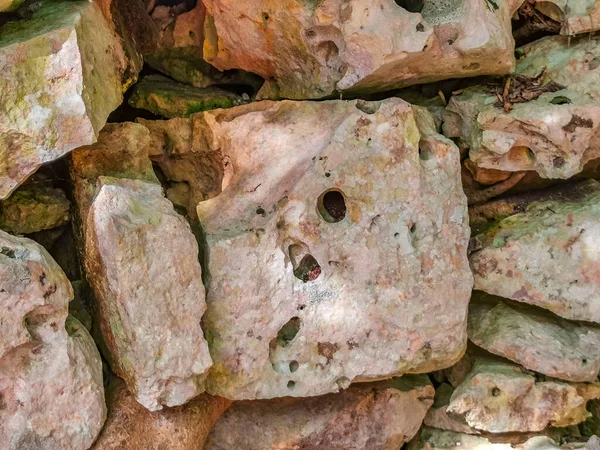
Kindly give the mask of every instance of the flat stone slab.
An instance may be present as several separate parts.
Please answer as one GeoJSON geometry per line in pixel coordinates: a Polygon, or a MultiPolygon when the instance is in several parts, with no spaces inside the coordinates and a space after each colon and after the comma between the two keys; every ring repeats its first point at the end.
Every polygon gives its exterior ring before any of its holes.
{"type": "Polygon", "coordinates": [[[417,433],[427,409],[432,405],[434,390],[427,377],[423,376],[407,376],[389,381],[355,385],[340,393],[301,399],[292,398],[236,402],[219,420],[211,432],[204,448],[208,450],[263,450],[296,449],[327,450],[333,449],[372,450],[397,450],[417,433]]]}
{"type": "Polygon", "coordinates": [[[197,213],[206,238],[207,310],[203,324],[215,363],[207,382],[207,392],[233,399],[255,399],[288,396],[313,396],[337,391],[353,382],[385,378],[406,373],[422,373],[450,366],[461,357],[466,345],[465,333],[466,311],[472,281],[466,262],[466,240],[469,233],[466,215],[466,200],[460,184],[458,149],[448,140],[434,132],[433,118],[423,109],[412,107],[398,98],[379,103],[333,101],[323,102],[262,102],[192,116],[197,151],[216,154],[223,162],[222,193],[198,204],[197,213]]]}
{"type": "Polygon", "coordinates": [[[475,291],[469,307],[468,330],[470,341],[492,353],[518,363],[530,370],[567,381],[595,381],[600,371],[600,326],[593,326],[565,320],[541,309],[507,302],[500,298],[475,291]]]}
{"type": "Polygon", "coordinates": [[[600,183],[590,179],[564,195],[549,196],[530,202],[522,212],[509,216],[475,237],[471,247],[475,250],[469,257],[475,280],[475,289],[499,296],[545,308],[562,317],[573,320],[600,322],[600,253],[596,251],[600,226],[600,183]]]}
{"type": "MultiPolygon", "coordinates": [[[[567,179],[580,172],[588,161],[600,157],[600,148],[597,144],[600,134],[600,48],[597,38],[591,40],[585,37],[570,40],[560,35],[541,39],[523,47],[521,51],[525,55],[517,64],[516,75],[534,78],[546,71],[538,87],[530,80],[526,83],[529,87],[518,92],[510,91],[512,98],[534,98],[522,103],[513,102],[508,113],[499,103],[497,94],[503,94],[504,86],[480,86],[464,90],[461,94],[452,96],[444,117],[444,136],[458,138],[469,148],[469,159],[479,167],[513,172],[522,171],[535,171],[543,178],[567,179]],[[552,83],[556,83],[555,88],[543,93],[538,91],[552,83]]],[[[510,85],[517,86],[518,82],[515,77],[510,85]]]]}

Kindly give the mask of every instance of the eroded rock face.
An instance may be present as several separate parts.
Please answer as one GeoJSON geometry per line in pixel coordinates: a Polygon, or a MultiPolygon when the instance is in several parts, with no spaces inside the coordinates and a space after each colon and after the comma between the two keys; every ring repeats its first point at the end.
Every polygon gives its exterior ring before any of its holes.
{"type": "Polygon", "coordinates": [[[389,90],[409,85],[456,77],[510,73],[514,64],[510,19],[514,5],[505,1],[492,2],[473,0],[442,1],[428,0],[422,2],[383,0],[376,1],[356,0],[345,2],[330,0],[319,2],[292,0],[287,1],[255,0],[240,2],[229,0],[207,0],[204,32],[204,58],[220,70],[239,68],[258,74],[268,80],[261,92],[262,98],[319,98],[339,92],[360,93],[389,90]]]}
{"type": "Polygon", "coordinates": [[[42,164],[61,157],[73,149],[94,142],[109,113],[121,103],[127,58],[119,37],[97,3],[85,0],[69,1],[43,2],[30,20],[9,22],[0,27],[0,90],[2,97],[0,104],[0,199],[5,198],[42,164]]]}
{"type": "Polygon", "coordinates": [[[458,148],[435,132],[433,121],[424,109],[414,109],[397,98],[378,103],[353,102],[263,102],[196,115],[195,140],[222,157],[230,172],[223,177],[223,193],[198,205],[197,212],[206,236],[208,277],[207,312],[203,321],[215,363],[206,386],[209,392],[229,398],[244,399],[318,395],[339,390],[352,382],[383,378],[406,373],[419,373],[447,367],[457,361],[465,349],[466,306],[470,295],[471,277],[464,258],[468,230],[465,198],[460,186],[458,148]]]}
{"type": "Polygon", "coordinates": [[[587,33],[596,31],[600,29],[600,2],[597,0],[537,0],[534,5],[539,11],[556,21],[562,23],[561,34],[570,36],[582,33],[587,33]]]}
{"type": "Polygon", "coordinates": [[[587,325],[561,319],[541,309],[508,303],[499,298],[476,291],[471,301],[469,308],[469,337],[472,342],[488,351],[516,362],[528,369],[550,376],[570,381],[595,381],[600,371],[600,327],[587,325]]]}
{"type": "Polygon", "coordinates": [[[111,367],[125,382],[141,404],[151,410],[180,405],[203,391],[203,380],[211,360],[200,324],[205,309],[204,294],[197,245],[188,223],[174,211],[172,204],[162,196],[162,188],[158,185],[137,180],[127,180],[101,177],[98,182],[98,192],[87,215],[85,261],[88,278],[95,294],[103,337],[110,353],[111,367]]]}
{"type": "Polygon", "coordinates": [[[471,254],[470,260],[475,278],[475,288],[492,294],[545,308],[566,319],[600,322],[600,289],[598,284],[600,257],[597,250],[600,210],[600,190],[598,181],[590,180],[579,185],[567,195],[544,198],[529,203],[523,212],[507,217],[490,229],[477,236],[474,245],[478,250],[471,254]]]}
{"type": "Polygon", "coordinates": [[[432,405],[434,390],[426,376],[408,376],[384,382],[354,385],[341,393],[302,399],[280,399],[236,402],[219,420],[211,432],[204,448],[210,450],[287,450],[304,448],[314,450],[327,450],[335,448],[354,450],[396,450],[415,435],[427,410],[432,405]]]}
{"type": "Polygon", "coordinates": [[[108,418],[102,432],[91,450],[120,450],[126,448],[132,450],[159,450],[167,448],[174,450],[196,450],[202,448],[210,430],[221,415],[231,405],[231,401],[223,398],[202,394],[185,405],[152,412],[141,406],[127,389],[124,382],[116,378],[107,389],[108,418]]]}
{"type": "Polygon", "coordinates": [[[534,86],[532,81],[527,82],[530,88],[523,90],[521,94],[510,91],[514,98],[534,98],[523,103],[512,103],[510,112],[505,112],[492,88],[485,86],[468,89],[451,99],[445,115],[444,134],[449,137],[458,137],[470,148],[469,157],[479,167],[513,172],[517,171],[534,170],[545,178],[568,178],[580,172],[586,162],[599,157],[600,127],[600,64],[600,47],[597,40],[583,38],[569,42],[566,37],[547,37],[522,48],[526,56],[518,63],[516,71],[518,76],[537,77],[546,68],[542,86],[534,86]],[[538,91],[551,82],[559,84],[555,88],[536,97],[538,91]]]}
{"type": "Polygon", "coordinates": [[[537,382],[534,376],[525,372],[522,368],[496,360],[480,358],[476,360],[468,377],[453,393],[446,412],[462,416],[469,426],[478,430],[494,433],[521,432],[535,432],[543,430],[549,426],[563,427],[580,423],[589,416],[586,406],[587,400],[600,397],[600,384],[571,384],[555,381],[545,381],[537,382]]]}
{"type": "Polygon", "coordinates": [[[28,239],[15,237],[0,231],[0,278],[2,282],[0,322],[0,396],[2,407],[0,411],[0,449],[19,450],[28,448],[76,450],[89,447],[100,431],[106,416],[100,355],[87,331],[74,319],[67,319],[68,302],[74,293],[65,275],[42,247],[28,239]]]}

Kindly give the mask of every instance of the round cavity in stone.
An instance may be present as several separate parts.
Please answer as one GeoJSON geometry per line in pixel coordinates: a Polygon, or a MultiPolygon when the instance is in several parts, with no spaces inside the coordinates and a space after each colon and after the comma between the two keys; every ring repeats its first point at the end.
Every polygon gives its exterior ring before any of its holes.
{"type": "Polygon", "coordinates": [[[330,223],[335,223],[339,222],[345,218],[347,210],[345,198],[344,194],[339,189],[330,189],[326,191],[319,197],[317,207],[319,213],[324,220],[330,223]]]}

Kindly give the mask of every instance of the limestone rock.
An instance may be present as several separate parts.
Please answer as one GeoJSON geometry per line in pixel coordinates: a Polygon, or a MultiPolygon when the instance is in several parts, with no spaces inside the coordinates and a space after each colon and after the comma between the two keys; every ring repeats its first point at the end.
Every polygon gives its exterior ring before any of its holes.
{"type": "Polygon", "coordinates": [[[0,199],[4,199],[41,165],[60,157],[77,147],[93,143],[109,115],[122,101],[124,71],[127,67],[127,57],[112,23],[106,19],[98,3],[85,0],[62,0],[43,3],[30,20],[9,22],[0,27],[0,90],[2,97],[0,104],[0,199]]]}
{"type": "Polygon", "coordinates": [[[138,403],[121,380],[117,379],[107,389],[108,417],[102,432],[91,450],[121,450],[125,448],[129,450],[195,450],[202,449],[205,441],[214,424],[221,415],[232,404],[229,400],[202,394],[185,405],[152,412],[147,410],[138,403]]]}
{"type": "Polygon", "coordinates": [[[309,396],[335,392],[353,382],[385,378],[406,373],[424,373],[452,365],[464,353],[466,309],[472,280],[464,258],[468,229],[465,200],[461,187],[458,150],[452,142],[435,133],[433,119],[423,108],[414,108],[397,98],[379,102],[264,102],[194,115],[194,139],[199,149],[206,147],[225,165],[221,194],[198,204],[197,212],[207,241],[207,311],[203,322],[215,364],[207,383],[207,392],[233,399],[254,399],[284,396],[309,396]]]}
{"type": "Polygon", "coordinates": [[[143,109],[167,118],[182,117],[187,117],[196,112],[220,108],[228,108],[242,103],[242,97],[232,92],[214,87],[196,88],[179,83],[159,75],[151,75],[136,84],[128,103],[134,108],[143,109]]]}
{"type": "Polygon", "coordinates": [[[453,393],[447,408],[448,413],[461,415],[470,427],[492,433],[521,432],[535,432],[543,430],[549,426],[565,427],[584,421],[589,415],[586,409],[587,400],[600,397],[600,384],[569,384],[557,381],[543,381],[537,382],[535,377],[523,371],[520,367],[491,359],[481,358],[475,361],[472,371],[467,378],[453,393]]]}
{"type": "Polygon", "coordinates": [[[472,246],[475,250],[469,257],[475,278],[475,288],[491,294],[539,306],[567,319],[600,322],[600,287],[598,283],[600,256],[596,250],[600,223],[600,190],[598,181],[591,180],[581,184],[575,189],[562,196],[549,196],[530,203],[524,207],[524,211],[506,218],[476,237],[472,246]]]}
{"type": "Polygon", "coordinates": [[[426,376],[408,376],[398,379],[376,383],[354,385],[340,393],[302,399],[280,399],[236,402],[219,420],[210,434],[204,450],[287,450],[300,449],[323,450],[337,449],[356,450],[397,450],[417,433],[426,412],[433,401],[433,389],[426,376]]]}
{"type": "Polygon", "coordinates": [[[151,410],[180,405],[203,391],[203,377],[212,363],[200,324],[205,309],[204,294],[196,241],[186,221],[174,211],[172,204],[162,196],[162,188],[158,185],[137,180],[128,180],[100,177],[97,194],[87,216],[85,264],[88,278],[95,294],[102,333],[110,353],[109,357],[113,371],[122,378],[141,404],[151,410]]]}
{"type": "Polygon", "coordinates": [[[206,10],[204,30],[204,58],[220,70],[239,68],[255,73],[268,80],[259,95],[264,98],[316,99],[341,92],[353,94],[388,90],[448,78],[510,73],[514,66],[514,43],[511,33],[510,18],[515,7],[512,2],[471,0],[412,2],[404,0],[353,0],[346,2],[330,0],[320,2],[293,0],[284,2],[269,0],[250,0],[242,2],[231,0],[205,0],[206,10]]]}
{"type": "MultiPolygon", "coordinates": [[[[470,88],[451,98],[445,115],[444,132],[446,136],[459,138],[470,148],[469,157],[479,167],[513,172],[535,170],[544,178],[568,178],[580,172],[585,163],[600,156],[598,143],[600,138],[600,46],[597,39],[580,38],[572,40],[569,44],[567,37],[546,37],[523,48],[524,58],[517,64],[517,76],[536,77],[545,71],[543,86],[553,82],[565,88],[557,91],[553,89],[536,97],[543,87],[535,86],[531,80],[524,83],[529,86],[520,92],[509,91],[516,98],[534,98],[529,101],[511,104],[512,108],[508,114],[498,103],[498,97],[489,86],[470,88]]],[[[504,90],[504,86],[496,86],[496,92],[504,90]]]]}
{"type": "Polygon", "coordinates": [[[547,16],[562,24],[561,34],[570,36],[582,33],[588,33],[600,30],[600,1],[596,0],[537,0],[534,7],[547,16]]]}
{"type": "Polygon", "coordinates": [[[33,184],[20,187],[6,200],[0,202],[0,229],[15,234],[27,234],[58,227],[67,223],[70,218],[70,203],[63,190],[42,184],[33,184]]]}
{"type": "Polygon", "coordinates": [[[14,237],[0,230],[0,278],[2,285],[0,292],[0,429],[0,448],[9,450],[34,449],[55,449],[76,450],[89,447],[100,431],[106,416],[100,356],[88,332],[74,319],[67,320],[67,306],[73,292],[65,275],[42,247],[29,239],[14,237]]]}
{"type": "Polygon", "coordinates": [[[469,306],[468,329],[469,337],[472,342],[490,352],[518,363],[528,369],[556,378],[572,381],[594,381],[600,371],[600,327],[587,325],[561,319],[541,309],[503,302],[501,298],[487,295],[476,291],[469,306]]]}
{"type": "Polygon", "coordinates": [[[459,416],[449,414],[447,410],[454,389],[448,383],[442,383],[436,390],[434,402],[433,406],[429,409],[424,419],[424,425],[429,427],[462,433],[471,434],[480,434],[480,431],[472,428],[467,425],[465,420],[459,416]]]}

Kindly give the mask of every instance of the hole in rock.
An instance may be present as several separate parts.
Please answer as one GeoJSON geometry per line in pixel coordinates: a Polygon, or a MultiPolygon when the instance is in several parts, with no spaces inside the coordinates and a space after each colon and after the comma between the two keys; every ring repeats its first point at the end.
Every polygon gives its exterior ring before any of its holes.
{"type": "Polygon", "coordinates": [[[297,371],[299,367],[299,365],[298,361],[294,360],[289,363],[289,369],[291,373],[293,373],[297,371]]]}
{"type": "Polygon", "coordinates": [[[501,390],[499,388],[495,387],[492,390],[492,396],[497,397],[501,394],[501,390]]]}
{"type": "Polygon", "coordinates": [[[292,380],[290,380],[289,382],[288,380],[287,386],[289,389],[293,389],[294,388],[296,383],[292,380]]]}
{"type": "Polygon", "coordinates": [[[429,149],[427,149],[419,148],[419,158],[422,160],[426,161],[432,159],[434,155],[433,154],[429,149]]]}
{"type": "Polygon", "coordinates": [[[344,194],[340,191],[336,189],[330,189],[321,194],[318,200],[318,210],[322,218],[329,223],[335,223],[339,222],[345,218],[347,209],[344,194]]]}
{"type": "Polygon", "coordinates": [[[588,360],[587,362],[587,359],[583,358],[585,359],[582,359],[582,363],[585,364],[587,364],[588,360]]]}
{"type": "Polygon", "coordinates": [[[304,282],[315,281],[320,275],[322,270],[320,266],[316,260],[311,254],[306,254],[302,259],[298,265],[294,270],[294,276],[304,282]]]}
{"type": "Polygon", "coordinates": [[[416,13],[420,13],[423,9],[425,4],[425,0],[395,0],[395,3],[402,8],[410,12],[416,13]]]}
{"type": "Polygon", "coordinates": [[[285,347],[295,338],[302,326],[302,320],[298,317],[292,317],[278,332],[276,340],[278,345],[282,347],[285,347]]]}

